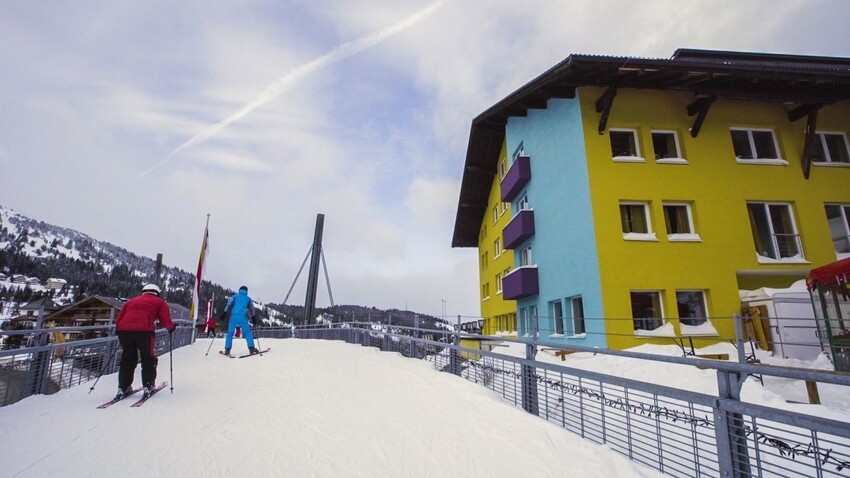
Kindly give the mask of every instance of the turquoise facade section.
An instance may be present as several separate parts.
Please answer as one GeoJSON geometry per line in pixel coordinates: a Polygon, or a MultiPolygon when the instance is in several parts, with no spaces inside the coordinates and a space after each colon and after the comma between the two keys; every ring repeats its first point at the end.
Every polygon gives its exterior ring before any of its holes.
{"type": "Polygon", "coordinates": [[[522,260],[521,250],[531,246],[531,264],[538,264],[539,295],[517,300],[518,325],[520,338],[531,330],[529,320],[536,306],[541,340],[548,340],[587,346],[606,347],[606,340],[600,277],[590,193],[586,154],[579,101],[575,99],[550,99],[545,110],[528,110],[528,117],[510,117],[506,125],[507,152],[511,153],[521,148],[530,159],[531,180],[512,203],[512,211],[519,211],[518,203],[526,196],[530,208],[534,210],[535,234],[515,249],[515,266],[519,267],[522,260]],[[572,299],[580,296],[583,306],[585,334],[574,334],[573,323],[572,299]],[[563,317],[562,328],[555,323],[555,303],[560,303],[563,317]]]}

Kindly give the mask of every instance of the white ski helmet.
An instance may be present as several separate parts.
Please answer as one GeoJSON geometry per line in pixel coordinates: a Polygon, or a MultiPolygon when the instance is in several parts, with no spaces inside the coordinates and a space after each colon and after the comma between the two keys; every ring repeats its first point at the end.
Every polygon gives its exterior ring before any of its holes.
{"type": "Polygon", "coordinates": [[[148,284],[144,285],[142,289],[143,293],[152,293],[157,295],[158,297],[161,293],[160,288],[155,284],[149,283],[151,284],[148,284]]]}

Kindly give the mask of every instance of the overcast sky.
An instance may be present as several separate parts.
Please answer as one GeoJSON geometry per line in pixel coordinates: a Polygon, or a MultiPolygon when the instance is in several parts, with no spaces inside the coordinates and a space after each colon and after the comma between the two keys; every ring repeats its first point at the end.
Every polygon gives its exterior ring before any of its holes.
{"type": "MultiPolygon", "coordinates": [[[[210,213],[211,252],[206,277],[233,289],[245,283],[256,300],[281,302],[310,246],[317,212],[326,214],[324,245],[335,303],[402,308],[440,315],[444,299],[448,315],[479,315],[476,250],[450,248],[463,162],[472,118],[571,53],[668,58],[679,47],[850,57],[850,3],[846,0],[623,1],[489,0],[383,0],[195,1],[72,1],[37,2],[0,0],[0,203],[30,217],[74,229],[150,257],[162,251],[166,264],[195,269],[206,215],[210,213]]],[[[305,275],[288,303],[303,304],[305,275]]],[[[326,290],[319,291],[319,304],[329,305],[326,290]]]]}

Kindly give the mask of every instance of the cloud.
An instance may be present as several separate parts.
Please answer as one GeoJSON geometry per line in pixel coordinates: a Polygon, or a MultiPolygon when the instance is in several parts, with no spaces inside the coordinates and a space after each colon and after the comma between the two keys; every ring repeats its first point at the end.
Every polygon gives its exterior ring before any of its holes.
{"type": "Polygon", "coordinates": [[[287,90],[295,82],[317,70],[359,53],[414,25],[429,15],[443,4],[445,0],[439,0],[434,3],[381,30],[351,41],[346,42],[334,48],[328,53],[298,67],[286,75],[280,78],[267,87],[257,96],[235,113],[198,133],[175,149],[164,159],[142,173],[144,177],[184,149],[208,140],[230,124],[239,120],[254,110],[273,100],[287,90]]]}

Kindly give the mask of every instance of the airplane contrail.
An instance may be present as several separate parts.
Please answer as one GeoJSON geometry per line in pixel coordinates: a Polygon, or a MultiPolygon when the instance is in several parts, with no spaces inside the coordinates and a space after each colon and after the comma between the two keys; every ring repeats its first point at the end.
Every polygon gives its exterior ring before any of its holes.
{"type": "Polygon", "coordinates": [[[169,155],[139,175],[145,176],[185,149],[204,142],[232,123],[242,118],[255,109],[271,101],[280,95],[297,80],[323,67],[327,66],[361,52],[416,24],[437,10],[447,0],[438,1],[379,31],[367,35],[358,39],[341,44],[326,54],[307,63],[301,65],[286,75],[277,79],[257,96],[235,113],[219,122],[204,129],[172,151],[169,155]]]}

